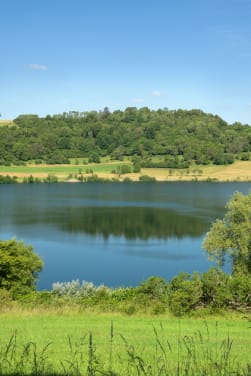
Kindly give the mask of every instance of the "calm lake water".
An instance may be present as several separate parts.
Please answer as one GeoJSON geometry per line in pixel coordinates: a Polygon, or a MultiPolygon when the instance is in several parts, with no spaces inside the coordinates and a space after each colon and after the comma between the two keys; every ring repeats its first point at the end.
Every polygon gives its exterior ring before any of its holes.
{"type": "MultiPolygon", "coordinates": [[[[53,282],[76,279],[90,281],[99,284],[103,283],[109,286],[134,286],[150,276],[155,275],[171,278],[180,272],[206,271],[213,263],[208,261],[206,253],[201,249],[201,243],[212,222],[224,216],[226,203],[236,190],[247,194],[251,188],[251,183],[218,183],[181,182],[177,183],[91,183],[85,184],[77,183],[24,185],[0,185],[0,239],[16,238],[34,246],[34,250],[41,256],[45,263],[44,270],[39,274],[38,289],[50,289],[53,282]]],[[[228,263],[224,269],[228,271],[232,268],[228,263]]]]}

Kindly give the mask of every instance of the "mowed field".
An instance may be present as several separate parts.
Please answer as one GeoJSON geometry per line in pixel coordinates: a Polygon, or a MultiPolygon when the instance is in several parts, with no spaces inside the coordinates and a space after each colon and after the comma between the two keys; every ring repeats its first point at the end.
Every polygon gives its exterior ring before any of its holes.
{"type": "MultiPolygon", "coordinates": [[[[124,370],[128,367],[128,358],[132,363],[137,358],[141,358],[144,364],[150,364],[157,368],[158,363],[165,361],[171,371],[176,369],[178,363],[186,362],[189,357],[192,362],[196,361],[198,366],[210,361],[221,362],[221,357],[230,349],[228,362],[240,369],[247,366],[250,361],[250,348],[251,344],[250,323],[247,318],[240,315],[234,318],[214,317],[209,319],[187,318],[182,319],[162,316],[153,317],[109,315],[78,313],[38,313],[30,311],[4,314],[0,314],[0,346],[3,350],[9,345],[11,336],[16,335],[10,347],[10,349],[15,341],[15,352],[22,351],[29,342],[35,351],[38,361],[43,356],[47,363],[51,363],[55,369],[63,371],[63,364],[67,368],[71,362],[79,365],[79,369],[88,366],[88,358],[90,354],[90,332],[91,334],[91,345],[97,361],[108,369],[110,365],[119,375],[140,374],[144,373],[131,372],[127,374],[124,370]]],[[[211,373],[202,373],[206,375],[211,373]]]]}
{"type": "Polygon", "coordinates": [[[48,176],[48,174],[57,176],[60,181],[74,181],[80,173],[84,176],[98,175],[97,177],[111,180],[116,179],[122,181],[126,178],[129,178],[133,181],[138,181],[141,175],[147,175],[153,177],[158,181],[189,181],[193,180],[204,181],[210,180],[217,181],[251,181],[251,161],[238,161],[230,165],[224,166],[217,166],[213,165],[205,166],[195,166],[188,169],[148,168],[142,168],[140,173],[119,174],[114,172],[123,164],[127,164],[132,167],[131,161],[125,161],[121,162],[115,161],[106,162],[108,161],[96,164],[85,164],[81,163],[77,164],[57,165],[50,165],[40,164],[42,165],[28,164],[25,166],[0,166],[0,174],[2,175],[17,176],[20,181],[25,177],[32,175],[33,177],[44,178],[48,176]]]}

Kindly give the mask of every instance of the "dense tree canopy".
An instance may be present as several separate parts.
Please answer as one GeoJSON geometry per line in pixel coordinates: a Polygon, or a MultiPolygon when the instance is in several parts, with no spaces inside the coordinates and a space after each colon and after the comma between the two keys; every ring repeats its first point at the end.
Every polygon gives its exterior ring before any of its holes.
{"type": "Polygon", "coordinates": [[[111,113],[107,107],[102,111],[78,112],[74,111],[57,115],[41,118],[36,115],[21,115],[16,118],[13,126],[0,126],[0,164],[23,163],[29,160],[34,160],[38,163],[42,162],[53,163],[66,163],[69,158],[86,157],[98,162],[100,157],[108,155],[115,159],[121,159],[125,156],[138,156],[143,167],[164,167],[185,168],[189,166],[191,162],[198,164],[230,164],[236,159],[250,159],[251,151],[251,127],[237,123],[229,125],[218,116],[205,113],[199,110],[151,110],[146,107],[139,109],[130,106],[123,111],[117,110],[111,113]],[[157,162],[152,160],[155,155],[162,156],[161,162],[157,162]]]}
{"type": "Polygon", "coordinates": [[[33,252],[33,246],[25,245],[23,242],[12,239],[13,240],[0,241],[0,289],[2,288],[7,290],[11,290],[14,294],[26,292],[35,289],[35,285],[37,278],[38,272],[42,271],[43,263],[39,256],[33,252]]]}
{"type": "Polygon", "coordinates": [[[227,205],[227,212],[225,216],[222,220],[218,220],[213,224],[204,241],[204,247],[211,256],[216,258],[221,265],[224,260],[224,256],[227,254],[231,255],[233,264],[233,272],[240,272],[251,273],[251,192],[247,195],[243,195],[242,193],[236,192],[227,205]]]}

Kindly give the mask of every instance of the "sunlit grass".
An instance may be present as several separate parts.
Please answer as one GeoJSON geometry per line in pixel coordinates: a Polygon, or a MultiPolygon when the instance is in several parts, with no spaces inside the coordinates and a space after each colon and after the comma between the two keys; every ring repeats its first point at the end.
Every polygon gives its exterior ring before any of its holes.
{"type": "MultiPolygon", "coordinates": [[[[162,316],[157,318],[142,316],[127,317],[118,315],[72,314],[31,314],[19,312],[19,317],[15,314],[0,315],[0,345],[2,349],[7,346],[12,335],[15,335],[15,345],[20,352],[27,343],[32,343],[31,350],[37,352],[38,359],[44,349],[46,349],[46,362],[53,365],[55,369],[63,371],[62,365],[69,366],[68,360],[75,361],[75,366],[80,368],[80,358],[82,353],[83,367],[87,367],[90,354],[90,332],[94,357],[107,371],[110,366],[120,375],[127,375],[126,370],[130,369],[130,375],[156,375],[184,375],[183,371],[179,373],[175,372],[178,362],[183,368],[186,362],[197,362],[198,369],[206,368],[204,375],[213,375],[211,362],[223,362],[223,355],[228,356],[227,360],[230,368],[238,365],[238,370],[247,365],[249,357],[250,339],[250,331],[247,319],[209,319],[205,320],[199,319],[181,319],[162,316]],[[144,369],[151,364],[156,373],[137,372],[136,367],[140,358],[144,369]],[[157,367],[164,361],[170,373],[157,373],[157,367]]],[[[217,375],[224,375],[218,371],[217,375]]],[[[186,375],[195,374],[190,372],[186,375]]],[[[89,373],[78,373],[85,375],[89,373]]],[[[108,376],[108,372],[103,374],[108,376]]]]}
{"type": "Polygon", "coordinates": [[[110,177],[115,176],[111,172],[121,165],[121,163],[104,163],[102,164],[74,165],[37,165],[15,166],[0,166],[0,174],[3,174],[12,176],[14,175],[20,178],[30,176],[44,178],[49,174],[52,175],[56,175],[60,180],[65,179],[70,175],[74,176],[79,174],[88,175],[99,173],[105,174],[109,174],[110,177]]]}
{"type": "Polygon", "coordinates": [[[6,125],[10,126],[14,124],[15,123],[11,120],[1,120],[0,118],[0,126],[6,126],[6,125]]]}
{"type": "Polygon", "coordinates": [[[132,163],[130,160],[118,161],[109,161],[108,156],[98,163],[83,164],[84,159],[72,159],[71,164],[59,165],[50,165],[40,164],[42,165],[28,164],[25,166],[0,166],[0,174],[14,176],[14,175],[21,179],[30,175],[34,177],[45,178],[48,174],[57,176],[60,181],[64,181],[70,176],[75,177],[80,173],[84,175],[88,175],[95,174],[99,177],[110,179],[119,177],[122,181],[126,176],[133,180],[139,180],[140,175],[147,175],[153,177],[158,181],[251,181],[251,161],[239,161],[227,166],[217,166],[213,165],[205,166],[194,166],[187,169],[152,168],[142,168],[140,173],[132,173],[118,176],[118,174],[112,172],[116,171],[118,167],[124,164],[129,164],[132,168],[132,163]]]}

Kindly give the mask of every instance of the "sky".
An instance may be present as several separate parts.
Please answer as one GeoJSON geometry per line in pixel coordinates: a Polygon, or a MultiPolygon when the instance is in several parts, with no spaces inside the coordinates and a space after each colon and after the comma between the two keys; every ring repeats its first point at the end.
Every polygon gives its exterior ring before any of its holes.
{"type": "Polygon", "coordinates": [[[37,114],[41,116],[56,114],[73,110],[78,111],[102,110],[106,106],[112,111],[129,107],[139,107],[178,109],[200,109],[208,113],[217,114],[230,123],[237,121],[251,125],[251,0],[0,0],[0,107],[1,119],[13,119],[21,114],[37,114]]]}

